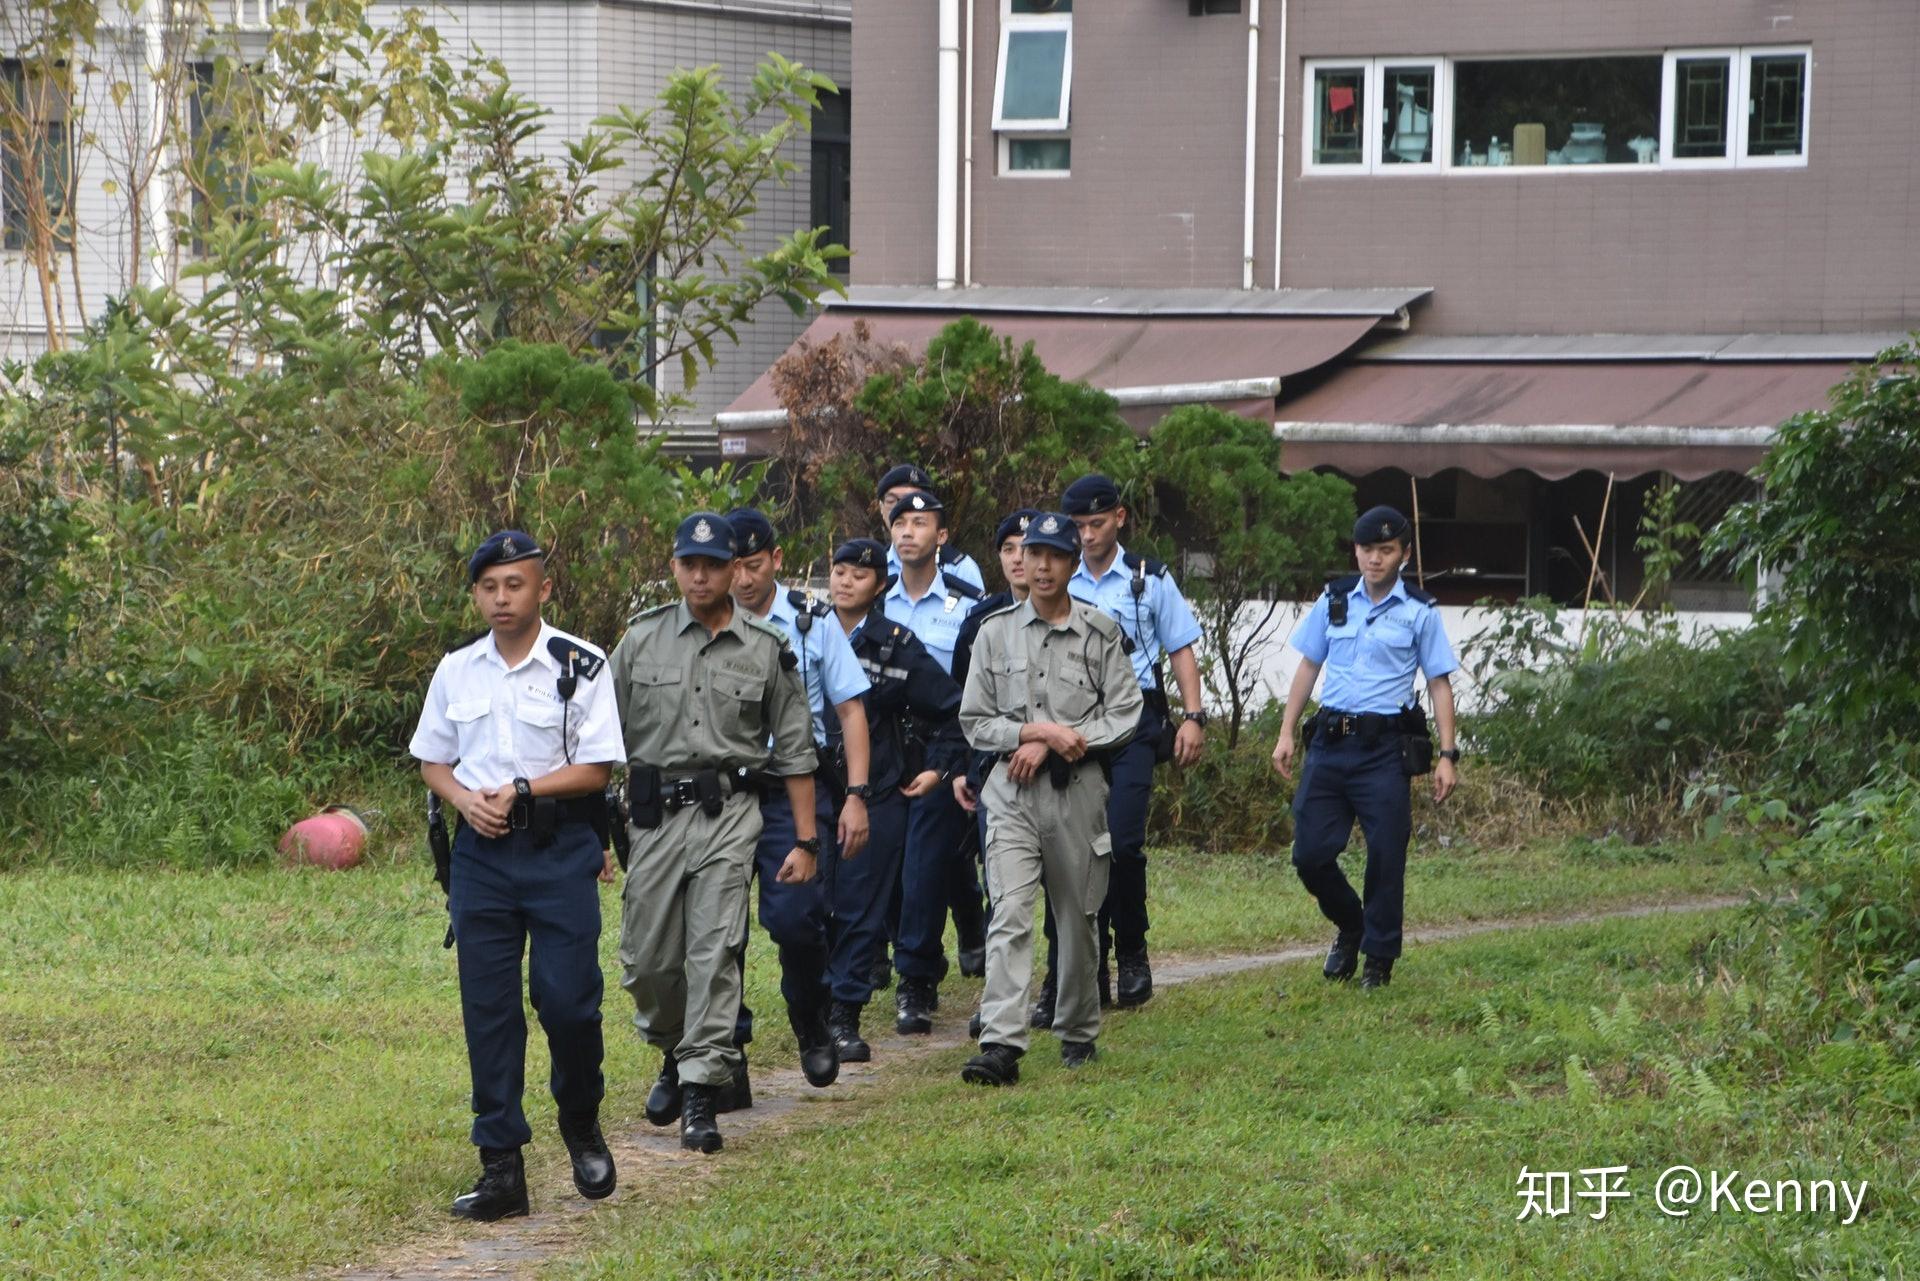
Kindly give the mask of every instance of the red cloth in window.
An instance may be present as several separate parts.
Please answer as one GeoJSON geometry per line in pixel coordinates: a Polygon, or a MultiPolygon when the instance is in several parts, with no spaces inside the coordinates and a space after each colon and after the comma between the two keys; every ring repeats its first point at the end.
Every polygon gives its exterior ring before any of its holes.
{"type": "Polygon", "coordinates": [[[1328,89],[1328,106],[1330,113],[1339,114],[1352,109],[1355,104],[1355,91],[1352,87],[1333,86],[1328,89]]]}

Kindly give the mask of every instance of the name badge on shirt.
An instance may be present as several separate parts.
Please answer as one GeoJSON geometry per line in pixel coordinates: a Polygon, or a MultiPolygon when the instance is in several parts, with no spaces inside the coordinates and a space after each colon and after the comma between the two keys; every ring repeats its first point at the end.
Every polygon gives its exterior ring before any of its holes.
{"type": "Polygon", "coordinates": [[[957,606],[959,599],[957,596],[948,596],[945,602],[945,612],[952,613],[957,606]]]}

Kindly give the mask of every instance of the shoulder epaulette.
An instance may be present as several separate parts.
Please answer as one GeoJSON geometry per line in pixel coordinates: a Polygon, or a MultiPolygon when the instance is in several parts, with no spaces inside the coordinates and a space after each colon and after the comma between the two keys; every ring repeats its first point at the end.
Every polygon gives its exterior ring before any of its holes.
{"type": "Polygon", "coordinates": [[[957,564],[965,558],[965,554],[949,544],[944,544],[939,547],[937,554],[938,563],[945,565],[957,564]]]}
{"type": "Polygon", "coordinates": [[[672,608],[678,602],[669,602],[637,611],[627,619],[629,627],[645,618],[652,617],[672,608]]]}
{"type": "Polygon", "coordinates": [[[1075,602],[1081,605],[1084,616],[1092,629],[1103,636],[1120,635],[1124,640],[1124,631],[1113,617],[1104,611],[1081,602],[1075,602]]]}
{"type": "Polygon", "coordinates": [[[967,600],[978,601],[984,596],[983,590],[962,579],[955,577],[945,577],[944,581],[951,592],[967,600]]]}
{"type": "Polygon", "coordinates": [[[1149,577],[1168,577],[1171,570],[1165,563],[1149,557],[1145,557],[1136,552],[1128,551],[1123,555],[1123,562],[1130,571],[1138,571],[1149,577]]]}
{"type": "Polygon", "coordinates": [[[1408,598],[1419,603],[1432,606],[1435,602],[1435,598],[1413,583],[1403,578],[1401,583],[1408,598]]]}
{"type": "Polygon", "coordinates": [[[984,613],[979,620],[983,627],[985,623],[994,619],[1014,612],[1019,606],[1020,602],[1011,601],[1006,604],[984,613]]]}
{"type": "Polygon", "coordinates": [[[1332,580],[1328,584],[1327,589],[1330,594],[1341,593],[1350,593],[1361,581],[1361,576],[1356,574],[1346,576],[1332,580]]]}
{"type": "Polygon", "coordinates": [[[1003,591],[984,597],[972,606],[967,617],[970,621],[981,620],[1010,603],[1016,603],[1011,593],[1003,591]]]}
{"type": "Polygon", "coordinates": [[[481,631],[460,641],[449,647],[445,652],[449,654],[457,652],[474,644],[488,635],[490,629],[481,631]]]}
{"type": "Polygon", "coordinates": [[[595,647],[578,638],[563,633],[549,638],[548,651],[562,667],[563,674],[575,674],[589,681],[595,680],[607,661],[604,654],[595,647]]]}
{"type": "Polygon", "coordinates": [[[797,611],[810,614],[815,617],[822,618],[826,617],[833,607],[826,601],[817,599],[809,601],[808,593],[797,588],[789,589],[787,596],[788,603],[797,611]]]}
{"type": "Polygon", "coordinates": [[[777,640],[783,648],[790,648],[789,638],[784,628],[768,619],[758,617],[742,609],[738,611],[745,620],[748,626],[777,640]]]}

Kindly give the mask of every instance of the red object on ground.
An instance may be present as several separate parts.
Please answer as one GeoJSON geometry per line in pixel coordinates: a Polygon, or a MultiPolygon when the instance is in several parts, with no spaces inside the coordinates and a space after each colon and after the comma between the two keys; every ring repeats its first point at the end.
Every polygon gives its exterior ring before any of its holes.
{"type": "Polygon", "coordinates": [[[279,845],[279,853],[291,864],[306,864],[329,870],[344,870],[358,865],[362,859],[367,827],[358,814],[344,806],[330,806],[321,813],[298,822],[286,832],[279,845]]]}

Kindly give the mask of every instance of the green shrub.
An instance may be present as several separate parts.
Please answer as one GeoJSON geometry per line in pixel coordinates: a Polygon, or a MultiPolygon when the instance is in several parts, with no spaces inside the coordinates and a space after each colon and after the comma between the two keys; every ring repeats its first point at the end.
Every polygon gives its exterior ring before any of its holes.
{"type": "MultiPolygon", "coordinates": [[[[39,466],[37,458],[46,445],[9,414],[0,420],[0,639],[0,767],[22,768],[51,750],[49,709],[60,678],[73,625],[76,588],[63,563],[70,550],[86,536],[86,527],[39,466]]],[[[5,414],[9,403],[0,401],[0,414],[5,414]]]]}

